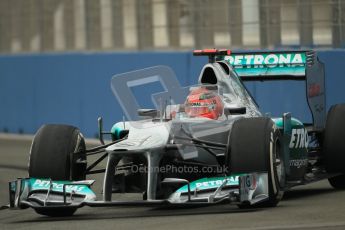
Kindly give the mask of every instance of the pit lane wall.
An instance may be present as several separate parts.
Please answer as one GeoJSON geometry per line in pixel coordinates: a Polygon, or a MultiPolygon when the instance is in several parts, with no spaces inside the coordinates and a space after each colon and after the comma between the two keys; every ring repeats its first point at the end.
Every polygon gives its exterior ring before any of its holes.
{"type": "MultiPolygon", "coordinates": [[[[111,77],[116,74],[157,65],[168,65],[174,70],[182,87],[197,83],[199,72],[207,61],[207,57],[193,57],[190,52],[132,52],[120,53],[74,53],[23,55],[0,55],[0,132],[33,134],[44,123],[56,123],[71,124],[79,127],[86,137],[94,137],[97,132],[97,117],[104,116],[104,129],[110,129],[112,124],[122,119],[123,113],[119,104],[112,93],[110,86],[111,77]]],[[[274,116],[280,116],[282,112],[290,111],[295,116],[306,122],[311,121],[311,117],[306,101],[305,84],[301,82],[283,82],[248,83],[248,88],[256,99],[263,112],[269,112],[274,116]]],[[[333,104],[345,102],[345,94],[344,90],[345,82],[345,50],[325,50],[318,53],[321,61],[325,63],[326,81],[326,97],[327,107],[333,104]]],[[[152,108],[151,94],[163,91],[163,86],[156,82],[132,88],[132,91],[142,108],[152,108]]]]}

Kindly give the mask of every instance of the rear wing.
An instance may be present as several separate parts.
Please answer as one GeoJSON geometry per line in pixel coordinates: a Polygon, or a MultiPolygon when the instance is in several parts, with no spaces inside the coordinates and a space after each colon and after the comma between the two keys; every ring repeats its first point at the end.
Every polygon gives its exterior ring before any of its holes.
{"type": "Polygon", "coordinates": [[[223,60],[232,66],[236,73],[240,76],[243,81],[268,80],[305,80],[306,76],[306,69],[314,64],[314,53],[311,51],[269,51],[267,52],[259,52],[237,53],[232,53],[229,55],[218,57],[218,60],[223,60]]]}
{"type": "Polygon", "coordinates": [[[306,81],[306,94],[308,105],[312,114],[314,129],[324,129],[326,117],[325,94],[325,77],[324,64],[318,59],[317,52],[311,50],[285,51],[255,51],[233,52],[229,50],[222,50],[210,49],[205,52],[205,50],[194,51],[194,55],[200,56],[201,55],[209,56],[209,62],[225,62],[230,65],[240,78],[243,81],[260,81],[283,80],[301,80],[306,81]]]}

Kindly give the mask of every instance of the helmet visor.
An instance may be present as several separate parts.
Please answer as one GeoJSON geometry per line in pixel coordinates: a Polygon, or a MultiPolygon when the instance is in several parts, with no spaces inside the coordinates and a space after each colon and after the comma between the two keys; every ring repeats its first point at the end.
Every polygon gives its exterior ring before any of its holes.
{"type": "Polygon", "coordinates": [[[204,115],[205,114],[212,113],[213,110],[211,108],[212,106],[207,104],[203,104],[201,105],[198,103],[190,103],[192,104],[188,104],[185,106],[185,110],[189,116],[194,116],[192,117],[204,115]]]}

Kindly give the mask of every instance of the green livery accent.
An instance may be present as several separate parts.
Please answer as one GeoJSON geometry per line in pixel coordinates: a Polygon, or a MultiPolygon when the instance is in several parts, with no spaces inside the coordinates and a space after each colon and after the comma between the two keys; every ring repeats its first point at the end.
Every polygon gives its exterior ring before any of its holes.
{"type": "Polygon", "coordinates": [[[114,124],[111,129],[111,133],[113,136],[115,141],[116,140],[120,139],[120,133],[123,129],[116,124],[114,124]]]}
{"type": "Polygon", "coordinates": [[[84,185],[72,184],[74,182],[70,181],[51,181],[46,179],[30,178],[25,180],[26,186],[29,187],[30,191],[41,190],[48,190],[52,185],[51,189],[53,189],[51,191],[59,192],[63,192],[63,185],[65,184],[69,184],[65,186],[65,188],[67,193],[74,191],[75,193],[83,195],[94,194],[94,192],[90,189],[88,185],[84,185]]]}
{"type": "MultiPolygon", "coordinates": [[[[308,133],[304,126],[304,124],[300,121],[294,118],[291,118],[291,127],[292,131],[286,144],[289,146],[290,160],[295,160],[306,159],[307,157],[307,149],[309,141],[308,133]]],[[[279,129],[283,129],[283,119],[281,118],[272,118],[276,125],[279,129]]]]}
{"type": "MultiPolygon", "coordinates": [[[[225,179],[227,179],[228,180],[226,185],[229,186],[239,186],[239,176],[244,175],[242,174],[236,174],[231,176],[223,177],[217,177],[205,178],[199,179],[190,183],[190,189],[191,191],[195,191],[196,187],[199,191],[202,190],[215,189],[222,185],[223,184],[225,179]]],[[[189,186],[185,185],[184,186],[180,188],[175,192],[178,193],[187,193],[188,191],[188,187],[189,186]]]]}
{"type": "Polygon", "coordinates": [[[281,76],[285,75],[292,76],[305,76],[306,64],[306,52],[285,52],[281,53],[277,52],[258,53],[252,52],[254,53],[238,53],[232,54],[228,56],[223,56],[221,59],[225,61],[233,67],[236,73],[240,76],[281,76]]]}
{"type": "MultiPolygon", "coordinates": [[[[297,119],[293,118],[291,118],[291,126],[292,130],[294,128],[299,128],[304,127],[303,123],[297,119]]],[[[272,118],[272,119],[275,123],[278,128],[283,128],[283,119],[281,118],[272,118]]]]}

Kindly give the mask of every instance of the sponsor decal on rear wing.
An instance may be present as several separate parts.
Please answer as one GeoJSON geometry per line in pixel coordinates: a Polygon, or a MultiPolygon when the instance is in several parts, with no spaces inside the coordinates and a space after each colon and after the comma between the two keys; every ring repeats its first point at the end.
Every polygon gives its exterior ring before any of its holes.
{"type": "Polygon", "coordinates": [[[249,76],[280,76],[284,75],[291,76],[305,76],[306,64],[306,53],[301,52],[299,53],[275,53],[253,54],[233,54],[229,56],[224,56],[224,60],[234,68],[238,75],[242,77],[249,76]]]}
{"type": "Polygon", "coordinates": [[[244,81],[267,80],[305,80],[306,76],[306,69],[313,64],[314,53],[311,51],[275,51],[259,52],[232,52],[230,55],[218,56],[216,61],[224,61],[231,65],[235,71],[244,81]]]}

